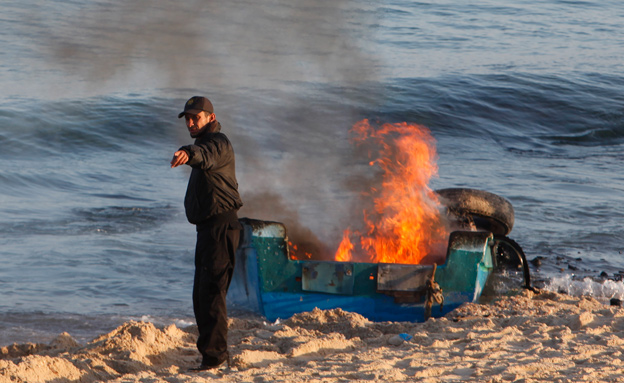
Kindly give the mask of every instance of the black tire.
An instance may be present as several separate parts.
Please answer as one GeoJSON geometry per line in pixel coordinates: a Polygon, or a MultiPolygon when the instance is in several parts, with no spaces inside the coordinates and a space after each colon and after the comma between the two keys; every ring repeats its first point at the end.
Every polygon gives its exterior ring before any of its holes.
{"type": "Polygon", "coordinates": [[[513,240],[505,236],[494,235],[494,241],[493,252],[495,257],[496,267],[500,270],[507,268],[514,270],[522,270],[524,283],[523,288],[531,289],[530,271],[526,257],[521,247],[513,240]]]}
{"type": "Polygon", "coordinates": [[[434,191],[439,195],[441,203],[447,208],[448,212],[460,220],[470,219],[479,230],[489,231],[496,235],[504,236],[510,233],[513,227],[514,221],[514,211],[510,202],[504,198],[492,193],[481,190],[462,188],[449,188],[434,191]]]}

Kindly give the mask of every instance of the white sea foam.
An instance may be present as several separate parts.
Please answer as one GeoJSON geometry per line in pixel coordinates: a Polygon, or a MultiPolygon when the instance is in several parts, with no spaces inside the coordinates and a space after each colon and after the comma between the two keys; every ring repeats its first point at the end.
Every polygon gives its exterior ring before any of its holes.
{"type": "Polygon", "coordinates": [[[552,278],[544,288],[545,290],[564,293],[574,296],[589,296],[601,300],[609,300],[613,298],[624,299],[624,282],[620,281],[607,280],[603,281],[597,281],[587,277],[581,280],[576,280],[569,274],[564,276],[552,278]]]}

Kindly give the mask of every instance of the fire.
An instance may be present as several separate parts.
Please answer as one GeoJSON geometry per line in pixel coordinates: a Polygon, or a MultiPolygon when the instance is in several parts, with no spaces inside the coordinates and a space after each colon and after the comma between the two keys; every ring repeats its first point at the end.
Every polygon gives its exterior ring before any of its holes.
{"type": "Polygon", "coordinates": [[[294,243],[291,241],[288,242],[290,258],[294,260],[307,260],[312,258],[312,253],[307,251],[300,251],[299,246],[298,244],[294,243]]]}
{"type": "Polygon", "coordinates": [[[349,237],[351,233],[349,229],[345,229],[342,240],[335,255],[335,260],[342,262],[350,261],[352,257],[351,253],[354,247],[349,237]]]}
{"type": "Polygon", "coordinates": [[[372,143],[379,147],[376,157],[370,162],[370,166],[379,167],[383,175],[381,189],[370,189],[370,195],[373,199],[373,208],[364,211],[364,232],[345,230],[342,241],[335,255],[336,261],[353,261],[353,252],[356,247],[351,240],[354,235],[359,237],[359,247],[366,258],[362,261],[377,263],[394,263],[415,264],[431,262],[429,255],[438,255],[449,235],[440,214],[439,203],[435,194],[428,186],[430,179],[437,175],[435,140],[425,127],[408,123],[386,124],[377,129],[373,128],[366,119],[355,125],[351,131],[357,144],[372,143]]]}

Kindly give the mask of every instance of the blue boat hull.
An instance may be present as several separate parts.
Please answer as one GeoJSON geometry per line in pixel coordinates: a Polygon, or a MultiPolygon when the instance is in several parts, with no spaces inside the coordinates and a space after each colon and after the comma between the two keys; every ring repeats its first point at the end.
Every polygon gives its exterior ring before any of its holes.
{"type": "MultiPolygon", "coordinates": [[[[295,314],[316,309],[329,309],[340,308],[346,311],[358,313],[372,321],[404,321],[417,322],[425,320],[425,282],[434,273],[433,266],[310,261],[293,260],[289,258],[288,243],[285,227],[280,223],[241,219],[245,230],[241,245],[237,252],[236,268],[228,296],[228,301],[235,306],[263,315],[269,320],[285,319],[295,314]]],[[[493,269],[493,259],[491,246],[492,234],[485,232],[455,232],[451,235],[445,264],[437,266],[434,279],[443,290],[444,301],[442,305],[434,304],[430,316],[437,317],[445,315],[466,302],[474,302],[478,300],[493,269]]]]}

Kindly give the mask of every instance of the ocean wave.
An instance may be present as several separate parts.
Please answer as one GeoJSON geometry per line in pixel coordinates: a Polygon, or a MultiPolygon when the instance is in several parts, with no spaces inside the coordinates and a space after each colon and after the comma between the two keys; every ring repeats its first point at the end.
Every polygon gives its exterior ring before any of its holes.
{"type": "Polygon", "coordinates": [[[378,117],[383,120],[403,120],[407,118],[426,125],[437,134],[464,137],[490,136],[510,149],[534,148],[538,144],[542,149],[556,151],[556,147],[564,145],[573,146],[616,146],[624,143],[624,97],[619,90],[624,86],[624,78],[590,73],[567,77],[552,75],[538,75],[525,73],[492,75],[468,75],[456,76],[450,75],[439,78],[394,79],[391,86],[380,91],[387,103],[378,117]]]}
{"type": "Polygon", "coordinates": [[[106,96],[58,102],[26,99],[4,101],[0,106],[0,125],[4,129],[0,139],[0,158],[11,156],[19,158],[33,158],[47,156],[75,157],[102,152],[124,152],[135,146],[152,146],[157,142],[174,138],[170,129],[174,114],[171,103],[154,98],[135,96],[106,96]],[[30,108],[35,101],[39,105],[37,113],[33,114],[30,108]]]}
{"type": "MultiPolygon", "coordinates": [[[[6,221],[0,222],[0,232],[9,235],[15,235],[21,237],[47,235],[78,236],[89,234],[97,234],[105,236],[119,234],[128,234],[150,230],[166,222],[180,210],[166,204],[159,206],[114,206],[83,208],[76,208],[72,210],[69,216],[38,218],[6,221]]],[[[117,197],[118,198],[134,200],[133,198],[117,197]]],[[[32,215],[38,215],[36,211],[32,215]]]]}

